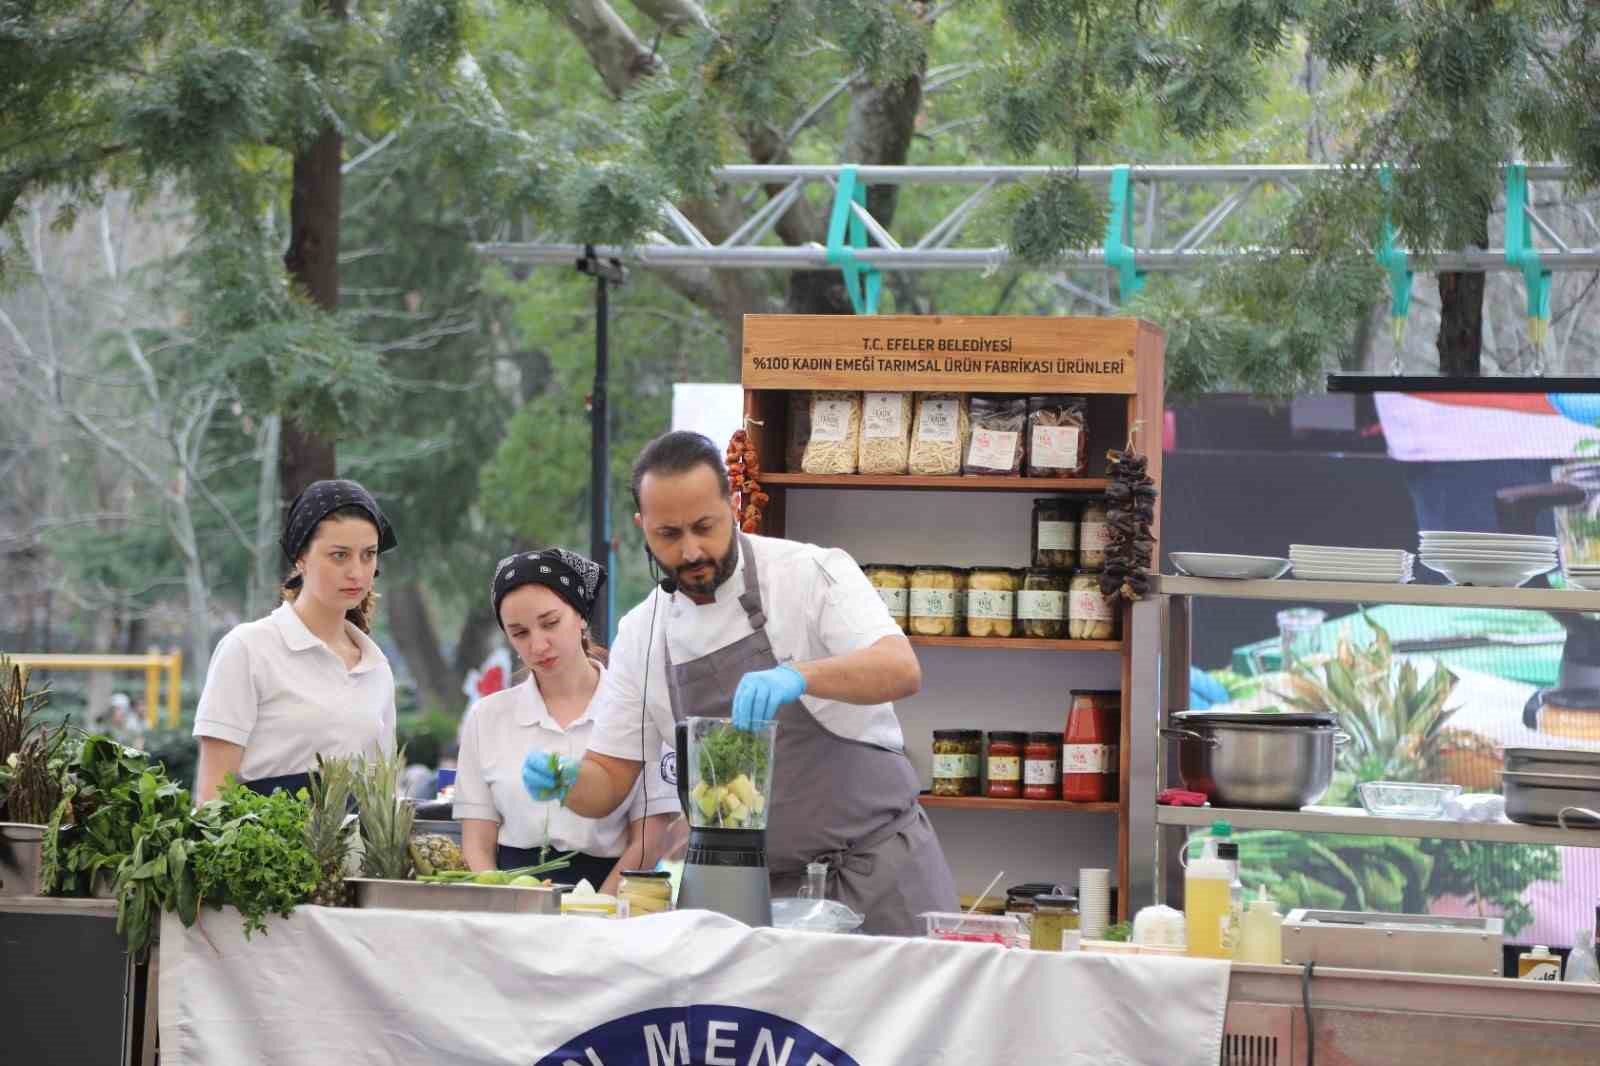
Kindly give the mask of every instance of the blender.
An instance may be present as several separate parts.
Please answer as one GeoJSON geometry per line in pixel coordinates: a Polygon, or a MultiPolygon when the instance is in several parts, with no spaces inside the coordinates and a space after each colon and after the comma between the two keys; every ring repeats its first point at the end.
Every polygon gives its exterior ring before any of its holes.
{"type": "Polygon", "coordinates": [[[675,745],[679,797],[690,831],[677,904],[679,909],[703,909],[719,912],[753,927],[773,924],[766,850],[766,832],[777,723],[771,721],[754,730],[738,730],[728,718],[689,717],[676,724],[675,745]]]}

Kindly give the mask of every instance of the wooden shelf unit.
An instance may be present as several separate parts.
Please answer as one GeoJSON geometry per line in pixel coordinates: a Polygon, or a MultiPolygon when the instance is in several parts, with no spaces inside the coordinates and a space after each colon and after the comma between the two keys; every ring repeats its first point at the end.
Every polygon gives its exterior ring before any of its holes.
{"type": "Polygon", "coordinates": [[[981,797],[950,797],[925,793],[920,796],[920,802],[925,808],[946,809],[982,810],[996,812],[1039,812],[1120,813],[1121,805],[1115,802],[1100,802],[1088,803],[1057,800],[1034,800],[981,797]]]}
{"type": "MultiPolygon", "coordinates": [[[[742,374],[747,428],[761,458],[763,487],[770,497],[762,532],[784,537],[789,490],[862,492],[908,490],[927,493],[1101,494],[1107,486],[1107,451],[1126,446],[1130,427],[1138,426],[1137,448],[1148,457],[1148,474],[1161,486],[1164,403],[1163,334],[1152,325],[1129,318],[919,316],[774,316],[745,317],[742,374]],[[1079,478],[814,475],[785,468],[789,393],[828,390],[1026,395],[1063,394],[1088,397],[1088,470],[1079,478]]],[[[1127,694],[1121,723],[1119,801],[1099,804],[922,796],[924,807],[1012,812],[1051,810],[1117,814],[1118,821],[1116,864],[1120,918],[1127,918],[1129,874],[1129,729],[1134,715],[1147,716],[1155,709],[1129,707],[1127,694]]],[[[1131,612],[1123,609],[1123,640],[1105,641],[912,637],[916,647],[1117,654],[1120,658],[1120,689],[1132,694],[1131,612]]],[[[1089,661],[1069,653],[1060,683],[1063,718],[1074,669],[1089,661]]],[[[1160,535],[1159,507],[1154,533],[1160,535]]]]}

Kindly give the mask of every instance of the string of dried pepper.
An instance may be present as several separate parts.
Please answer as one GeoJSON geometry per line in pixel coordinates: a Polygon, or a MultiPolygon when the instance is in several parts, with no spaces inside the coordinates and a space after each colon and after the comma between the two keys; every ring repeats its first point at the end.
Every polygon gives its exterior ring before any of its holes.
{"type": "Polygon", "coordinates": [[[1106,552],[1106,561],[1100,576],[1101,595],[1136,601],[1148,592],[1154,545],[1152,529],[1158,492],[1153,480],[1148,474],[1148,458],[1136,452],[1131,433],[1127,446],[1121,451],[1108,451],[1107,521],[1109,542],[1106,552]]]}
{"type": "Polygon", "coordinates": [[[728,446],[725,458],[736,509],[739,515],[741,531],[748,533],[760,533],[763,521],[763,509],[770,500],[770,496],[764,492],[759,482],[760,470],[759,457],[754,443],[745,429],[739,429],[733,435],[728,446]]]}

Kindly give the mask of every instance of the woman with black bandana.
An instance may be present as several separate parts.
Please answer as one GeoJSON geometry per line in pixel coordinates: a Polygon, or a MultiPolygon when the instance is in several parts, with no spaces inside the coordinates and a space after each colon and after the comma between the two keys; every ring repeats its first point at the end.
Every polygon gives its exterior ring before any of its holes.
{"type": "Polygon", "coordinates": [[[378,556],[397,545],[395,536],[372,494],[352,480],[332,480],[313,483],[290,505],[280,545],[291,571],[283,587],[283,603],[266,618],[237,625],[217,644],[198,706],[194,731],[201,749],[194,796],[199,804],[215,797],[230,774],[259,793],[305,787],[317,756],[392,753],[395,747],[395,700],[393,675],[387,659],[368,634],[378,556]]]}
{"type": "Polygon", "coordinates": [[[524,682],[481,699],[469,711],[462,725],[453,814],[463,825],[463,853],[472,870],[511,869],[536,864],[544,845],[554,854],[577,852],[568,868],[550,876],[561,883],[585,879],[602,892],[613,892],[622,871],[655,865],[666,829],[679,810],[675,789],[656,772],[642,774],[630,797],[608,817],[593,819],[577,815],[553,800],[538,801],[523,787],[522,768],[527,751],[535,748],[579,758],[588,746],[603,670],[588,634],[588,618],[606,580],[604,567],[562,548],[512,555],[498,564],[491,586],[491,604],[501,627],[530,676],[524,682]]]}

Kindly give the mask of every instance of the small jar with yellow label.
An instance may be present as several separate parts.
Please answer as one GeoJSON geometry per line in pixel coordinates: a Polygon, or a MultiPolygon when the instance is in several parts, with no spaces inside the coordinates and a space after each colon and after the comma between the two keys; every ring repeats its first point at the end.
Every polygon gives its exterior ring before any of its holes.
{"type": "Polygon", "coordinates": [[[1008,731],[995,731],[988,734],[987,785],[987,795],[992,798],[1021,798],[1022,792],[1024,750],[1027,743],[1027,733],[1008,731]]]}

